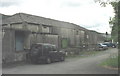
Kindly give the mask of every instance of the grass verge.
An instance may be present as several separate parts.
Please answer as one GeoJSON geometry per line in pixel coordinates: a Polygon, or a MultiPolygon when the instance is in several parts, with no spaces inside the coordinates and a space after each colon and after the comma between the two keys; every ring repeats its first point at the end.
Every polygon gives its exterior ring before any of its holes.
{"type": "Polygon", "coordinates": [[[93,56],[103,51],[82,51],[78,54],[80,55],[69,55],[65,57],[68,58],[81,58],[91,56],[93,56]]]}
{"type": "Polygon", "coordinates": [[[114,55],[109,55],[111,56],[100,64],[101,66],[105,66],[113,68],[118,68],[118,65],[120,65],[120,60],[117,59],[120,59],[120,56],[114,55]]]}

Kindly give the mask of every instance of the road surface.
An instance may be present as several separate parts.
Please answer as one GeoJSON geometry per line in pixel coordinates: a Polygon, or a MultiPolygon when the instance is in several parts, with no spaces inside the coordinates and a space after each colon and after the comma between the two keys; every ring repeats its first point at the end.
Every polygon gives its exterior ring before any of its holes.
{"type": "Polygon", "coordinates": [[[49,64],[28,64],[20,65],[15,67],[3,68],[3,74],[118,74],[118,71],[116,70],[105,68],[100,66],[99,64],[104,60],[110,56],[112,54],[118,53],[118,51],[115,47],[114,49],[110,49],[105,51],[103,51],[93,56],[86,57],[82,58],[68,58],[63,62],[57,62],[49,64]]]}

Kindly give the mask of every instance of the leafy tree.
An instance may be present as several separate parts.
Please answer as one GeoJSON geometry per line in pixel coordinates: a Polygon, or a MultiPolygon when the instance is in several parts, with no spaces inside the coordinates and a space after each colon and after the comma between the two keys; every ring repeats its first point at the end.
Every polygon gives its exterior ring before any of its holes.
{"type": "Polygon", "coordinates": [[[119,25],[120,17],[118,15],[118,13],[119,15],[118,10],[120,10],[120,8],[117,8],[120,6],[120,2],[111,2],[112,7],[113,6],[115,13],[115,17],[112,18],[109,22],[109,23],[113,25],[111,34],[114,41],[117,42],[118,42],[118,33],[120,30],[120,23],[119,25]]]}
{"type": "Polygon", "coordinates": [[[114,41],[114,42],[118,42],[119,40],[119,44],[120,43],[119,39],[120,41],[119,35],[120,37],[120,11],[119,13],[120,9],[120,1],[116,0],[112,1],[114,0],[110,1],[110,0],[103,1],[105,0],[94,0],[95,2],[99,2],[101,6],[105,7],[107,4],[111,4],[113,6],[115,15],[113,18],[110,18],[109,24],[114,25],[112,26],[112,30],[111,34],[112,38],[114,41]]]}

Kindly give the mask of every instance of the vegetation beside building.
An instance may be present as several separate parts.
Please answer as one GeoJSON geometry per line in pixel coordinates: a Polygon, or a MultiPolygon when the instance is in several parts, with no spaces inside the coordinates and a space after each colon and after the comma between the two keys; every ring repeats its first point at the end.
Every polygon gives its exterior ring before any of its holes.
{"type": "Polygon", "coordinates": [[[113,68],[118,68],[119,64],[120,66],[120,61],[118,60],[120,57],[120,56],[111,56],[103,62],[100,64],[103,66],[105,66],[113,68]]]}

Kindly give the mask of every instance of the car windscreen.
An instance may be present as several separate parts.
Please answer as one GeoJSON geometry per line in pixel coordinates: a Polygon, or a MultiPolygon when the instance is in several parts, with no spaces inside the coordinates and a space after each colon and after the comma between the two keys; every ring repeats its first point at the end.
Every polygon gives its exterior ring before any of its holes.
{"type": "Polygon", "coordinates": [[[31,46],[31,50],[37,49],[41,49],[42,47],[42,45],[39,45],[35,44],[31,46]]]}
{"type": "Polygon", "coordinates": [[[52,46],[52,51],[56,51],[56,49],[57,51],[56,46],[52,46]]]}
{"type": "Polygon", "coordinates": [[[47,45],[44,45],[43,47],[43,51],[50,51],[51,50],[51,46],[47,45]]]}

